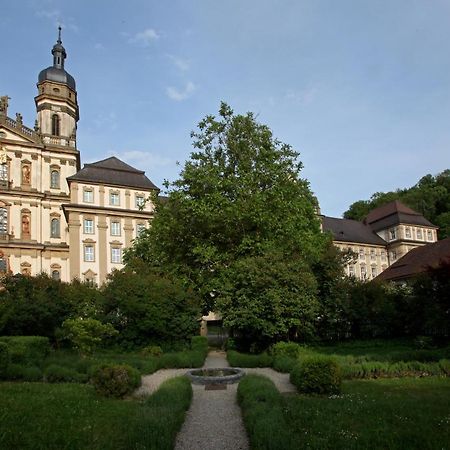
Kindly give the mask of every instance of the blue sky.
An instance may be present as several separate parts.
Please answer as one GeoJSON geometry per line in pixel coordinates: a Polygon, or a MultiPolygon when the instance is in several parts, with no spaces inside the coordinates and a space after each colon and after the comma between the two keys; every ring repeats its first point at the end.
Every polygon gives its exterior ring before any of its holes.
{"type": "Polygon", "coordinates": [[[78,143],[83,164],[114,155],[145,171],[151,180],[161,187],[163,179],[175,180],[181,165],[192,151],[190,133],[203,116],[217,112],[221,100],[227,101],[238,114],[253,110],[260,121],[270,126],[278,139],[292,145],[299,153],[304,166],[303,176],[309,180],[325,214],[339,217],[355,200],[368,198],[372,193],[410,186],[427,173],[435,174],[450,167],[450,0],[228,0],[120,1],[15,0],[3,3],[0,18],[3,41],[0,76],[0,94],[11,96],[9,115],[21,112],[27,125],[33,126],[35,117],[34,100],[38,72],[52,63],[51,48],[56,40],[58,23],[63,26],[63,42],[68,54],[66,68],[76,79],[80,112],[78,143]]]}

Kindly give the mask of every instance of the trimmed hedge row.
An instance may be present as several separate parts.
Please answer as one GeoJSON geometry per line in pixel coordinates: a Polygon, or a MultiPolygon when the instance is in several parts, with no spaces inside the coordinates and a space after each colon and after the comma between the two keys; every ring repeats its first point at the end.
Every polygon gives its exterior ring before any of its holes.
{"type": "Polygon", "coordinates": [[[47,337],[37,336],[2,336],[0,339],[0,343],[6,344],[9,350],[11,363],[24,364],[28,364],[32,363],[36,364],[40,364],[49,353],[51,349],[49,340],[47,337]]]}

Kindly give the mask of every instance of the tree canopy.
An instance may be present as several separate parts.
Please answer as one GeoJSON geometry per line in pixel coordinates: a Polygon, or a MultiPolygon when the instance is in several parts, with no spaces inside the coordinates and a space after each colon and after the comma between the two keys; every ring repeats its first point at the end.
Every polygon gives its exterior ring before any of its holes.
{"type": "Polygon", "coordinates": [[[348,219],[361,220],[367,215],[369,211],[384,204],[394,200],[399,200],[414,210],[421,213],[432,223],[440,227],[439,238],[442,239],[450,236],[450,169],[446,169],[441,173],[435,176],[429,174],[421,178],[416,185],[409,188],[399,189],[395,191],[374,193],[369,200],[361,200],[354,202],[344,214],[344,217],[348,219]]]}
{"type": "MultiPolygon", "coordinates": [[[[319,259],[329,238],[320,232],[320,223],[316,214],[317,201],[310,190],[308,182],[300,176],[302,165],[292,147],[275,139],[268,126],[258,123],[253,114],[235,115],[229,106],[222,103],[217,117],[208,114],[198,125],[198,130],[192,133],[194,151],[182,170],[179,179],[167,185],[168,197],[165,202],[157,201],[156,214],[151,226],[135,242],[127,256],[129,260],[136,257],[152,265],[180,274],[201,293],[205,311],[220,306],[224,315],[224,323],[239,329],[246,328],[236,317],[244,317],[244,309],[257,300],[262,304],[258,307],[261,314],[274,306],[274,298],[281,299],[281,290],[275,296],[274,291],[286,281],[285,266],[290,263],[293,274],[297,271],[302,280],[297,280],[299,285],[308,285],[308,289],[299,292],[296,298],[302,303],[302,295],[314,297],[314,282],[306,281],[311,265],[319,259]],[[273,289],[269,292],[250,279],[259,267],[268,267],[271,254],[283,276],[272,274],[266,281],[273,289]]],[[[272,323],[270,336],[289,331],[288,320],[272,323]]],[[[258,315],[252,312],[256,322],[258,315]]],[[[278,316],[287,310],[278,311],[278,316]]]]}

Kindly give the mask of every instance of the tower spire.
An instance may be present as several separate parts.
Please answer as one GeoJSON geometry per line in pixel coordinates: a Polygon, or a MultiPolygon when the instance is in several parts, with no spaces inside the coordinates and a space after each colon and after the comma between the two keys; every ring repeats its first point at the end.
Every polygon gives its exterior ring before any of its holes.
{"type": "Polygon", "coordinates": [[[53,67],[57,68],[58,69],[64,69],[64,61],[67,55],[64,47],[62,46],[61,33],[62,28],[59,25],[58,30],[58,37],[57,42],[53,47],[52,51],[53,59],[53,67]]]}

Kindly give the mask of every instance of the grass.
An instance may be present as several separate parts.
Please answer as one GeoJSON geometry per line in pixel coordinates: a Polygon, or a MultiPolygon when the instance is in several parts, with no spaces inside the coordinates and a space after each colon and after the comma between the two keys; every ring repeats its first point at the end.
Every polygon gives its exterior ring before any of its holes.
{"type": "Polygon", "coordinates": [[[442,449],[447,448],[450,441],[450,409],[448,400],[450,396],[450,380],[441,378],[414,378],[347,381],[343,383],[343,393],[338,396],[326,397],[295,395],[283,396],[277,392],[271,381],[260,376],[250,375],[241,380],[238,390],[238,399],[242,409],[244,421],[250,438],[251,446],[260,450],[327,449],[381,449],[402,450],[406,448],[410,450],[442,449]]]}
{"type": "Polygon", "coordinates": [[[39,383],[0,383],[0,448],[44,450],[113,449],[172,449],[176,435],[184,420],[185,412],[189,407],[192,396],[192,389],[189,381],[184,376],[169,380],[162,384],[159,390],[143,401],[131,400],[126,401],[102,398],[96,395],[91,386],[76,384],[60,384],[54,385],[39,383]]]}

